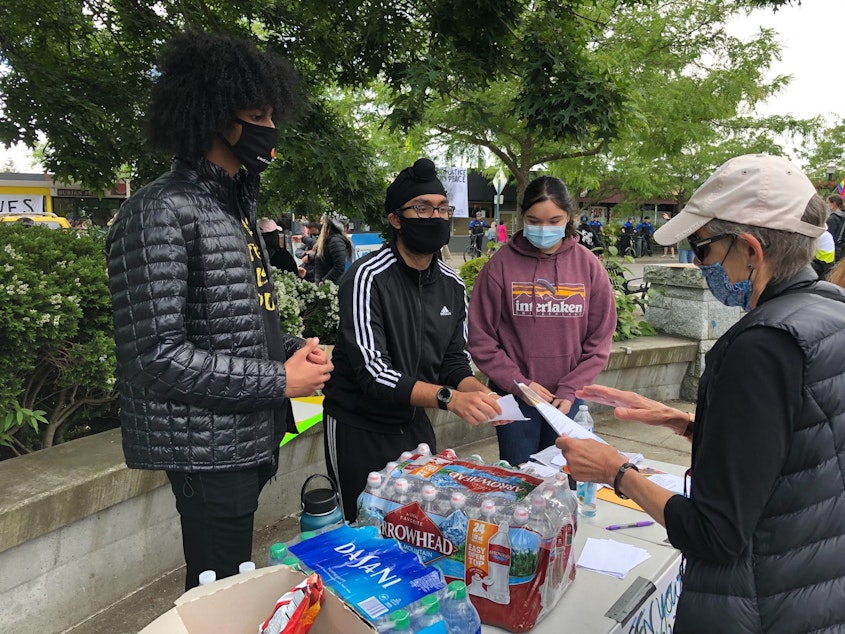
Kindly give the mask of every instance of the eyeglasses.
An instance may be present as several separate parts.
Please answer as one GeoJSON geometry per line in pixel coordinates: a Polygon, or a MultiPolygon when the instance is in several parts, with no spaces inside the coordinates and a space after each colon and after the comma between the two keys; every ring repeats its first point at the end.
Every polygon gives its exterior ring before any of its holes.
{"type": "Polygon", "coordinates": [[[709,252],[709,245],[713,243],[729,237],[734,237],[736,236],[732,234],[725,233],[696,240],[688,237],[689,246],[699,261],[703,262],[706,258],[709,252]]]}
{"type": "Polygon", "coordinates": [[[455,210],[455,207],[446,205],[436,206],[428,204],[416,204],[403,207],[397,209],[396,212],[400,212],[412,209],[416,211],[417,217],[422,218],[432,218],[436,210],[440,218],[450,219],[455,210]]]}

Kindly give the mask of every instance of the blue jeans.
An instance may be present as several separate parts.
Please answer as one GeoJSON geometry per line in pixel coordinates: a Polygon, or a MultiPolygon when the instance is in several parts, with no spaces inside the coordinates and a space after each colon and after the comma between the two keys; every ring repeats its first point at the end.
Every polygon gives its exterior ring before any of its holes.
{"type": "Polygon", "coordinates": [[[694,256],[694,252],[689,249],[678,249],[679,261],[681,263],[693,263],[694,256]]]}
{"type": "MultiPolygon", "coordinates": [[[[558,436],[536,408],[528,404],[517,396],[516,400],[524,417],[530,419],[525,421],[517,421],[504,425],[495,426],[498,439],[500,459],[506,460],[512,465],[516,466],[529,460],[530,455],[554,444],[558,436]]],[[[585,401],[576,398],[568,415],[574,417],[579,407],[585,401]]],[[[491,390],[501,395],[509,393],[490,381],[489,386],[491,390]]]]}

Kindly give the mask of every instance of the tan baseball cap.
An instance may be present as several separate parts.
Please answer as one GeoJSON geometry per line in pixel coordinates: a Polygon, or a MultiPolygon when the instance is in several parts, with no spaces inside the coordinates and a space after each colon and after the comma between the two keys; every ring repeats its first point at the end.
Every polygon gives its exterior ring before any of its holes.
{"type": "Polygon", "coordinates": [[[825,227],[803,222],[801,218],[810,199],[818,192],[803,172],[783,157],[761,154],[750,154],[732,158],[722,165],[697,189],[681,212],[657,230],[653,237],[656,242],[663,245],[673,244],[689,236],[714,218],[731,222],[817,237],[824,233],[825,227]]]}

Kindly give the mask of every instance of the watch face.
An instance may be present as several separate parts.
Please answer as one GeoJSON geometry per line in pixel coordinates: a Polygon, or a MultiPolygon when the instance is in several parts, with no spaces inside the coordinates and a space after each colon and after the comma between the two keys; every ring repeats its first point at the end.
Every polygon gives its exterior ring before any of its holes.
{"type": "Polygon", "coordinates": [[[441,387],[437,393],[437,398],[439,402],[445,405],[451,401],[452,395],[452,390],[448,387],[441,387]]]}

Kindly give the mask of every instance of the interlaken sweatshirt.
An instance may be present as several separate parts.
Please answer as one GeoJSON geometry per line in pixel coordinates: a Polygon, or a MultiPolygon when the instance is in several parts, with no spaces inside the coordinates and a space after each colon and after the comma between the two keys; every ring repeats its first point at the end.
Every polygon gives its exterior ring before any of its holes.
{"type": "Polygon", "coordinates": [[[607,272],[597,257],[573,238],[565,238],[557,252],[547,255],[535,248],[519,231],[490,260],[480,271],[472,291],[468,316],[468,349],[477,367],[501,388],[517,393],[515,381],[527,384],[537,382],[559,398],[573,401],[575,390],[593,382],[606,365],[616,324],[615,302],[607,272]]]}

